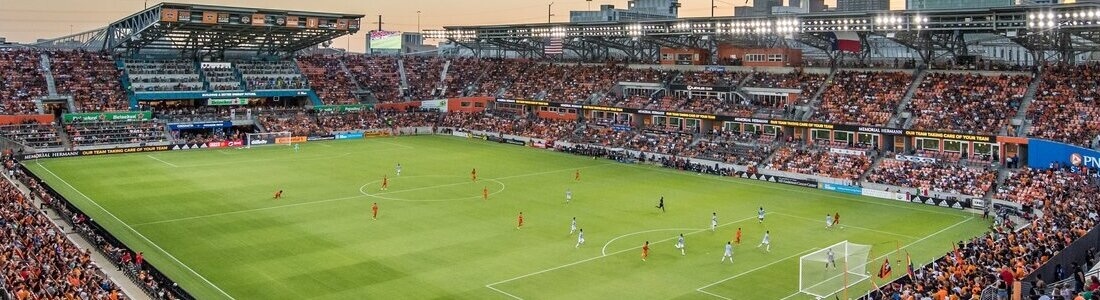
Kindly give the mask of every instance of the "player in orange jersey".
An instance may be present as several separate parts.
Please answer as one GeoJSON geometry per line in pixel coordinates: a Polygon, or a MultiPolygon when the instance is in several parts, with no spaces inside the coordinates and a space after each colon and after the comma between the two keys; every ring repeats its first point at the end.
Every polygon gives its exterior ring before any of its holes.
{"type": "Polygon", "coordinates": [[[388,189],[388,177],[385,175],[384,174],[381,186],[381,190],[384,191],[388,189]]]}
{"type": "Polygon", "coordinates": [[[576,181],[580,181],[580,172],[578,168],[575,172],[574,179],[576,181]]]}
{"type": "Polygon", "coordinates": [[[489,191],[488,191],[487,187],[483,187],[482,193],[483,195],[483,200],[487,200],[489,195],[489,191]]]}
{"type": "Polygon", "coordinates": [[[477,181],[477,172],[476,168],[473,168],[471,172],[471,177],[472,181],[477,181]]]}
{"type": "Polygon", "coordinates": [[[646,240],[642,248],[641,260],[646,261],[648,257],[649,251],[649,242],[647,241],[646,240]]]}
{"type": "Polygon", "coordinates": [[[278,190],[274,195],[273,199],[281,199],[283,191],[282,190],[278,190]]]}
{"type": "Polygon", "coordinates": [[[518,224],[516,228],[519,229],[523,226],[524,222],[524,218],[522,212],[520,212],[518,216],[518,224]]]}
{"type": "Polygon", "coordinates": [[[739,245],[741,240],[742,234],[742,229],[740,228],[738,228],[736,232],[735,240],[734,243],[739,245]]]}
{"type": "Polygon", "coordinates": [[[378,213],[379,207],[377,203],[375,203],[377,202],[373,203],[371,208],[372,210],[373,216],[372,214],[372,219],[377,220],[378,213]]]}

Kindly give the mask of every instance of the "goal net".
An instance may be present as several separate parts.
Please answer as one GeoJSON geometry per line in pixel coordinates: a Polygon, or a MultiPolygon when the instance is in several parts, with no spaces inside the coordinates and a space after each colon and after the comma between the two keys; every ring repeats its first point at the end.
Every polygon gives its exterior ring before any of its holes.
{"type": "Polygon", "coordinates": [[[250,148],[254,146],[273,145],[282,143],[283,144],[289,144],[289,138],[292,136],[290,132],[270,132],[266,133],[247,133],[245,147],[250,148]]]}
{"type": "Polygon", "coordinates": [[[812,253],[802,256],[799,263],[799,291],[816,297],[821,298],[834,294],[859,282],[866,279],[870,276],[867,272],[868,258],[872,246],[851,243],[847,241],[843,241],[812,253]]]}

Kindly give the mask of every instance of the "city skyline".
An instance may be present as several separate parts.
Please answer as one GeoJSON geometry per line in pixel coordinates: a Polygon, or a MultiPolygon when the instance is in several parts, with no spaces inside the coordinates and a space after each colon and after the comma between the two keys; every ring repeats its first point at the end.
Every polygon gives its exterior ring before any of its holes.
{"type": "MultiPolygon", "coordinates": [[[[179,1],[183,3],[309,11],[348,13],[365,15],[360,33],[333,40],[332,48],[347,48],[355,52],[363,52],[365,47],[365,36],[367,31],[377,28],[377,15],[383,15],[383,29],[394,31],[415,31],[419,29],[438,29],[452,25],[468,25],[538,23],[547,21],[547,5],[553,2],[551,21],[556,22],[568,22],[568,11],[598,9],[598,5],[611,4],[624,9],[628,0],[593,0],[520,1],[496,0],[465,1],[431,0],[381,1],[362,1],[358,2],[325,0],[305,2],[286,0],[239,0],[235,1],[217,0],[201,0],[197,1],[179,1]]],[[[146,4],[152,6],[164,1],[122,0],[89,1],[75,0],[0,0],[0,37],[5,37],[9,42],[30,43],[40,39],[50,39],[104,27],[109,23],[143,10],[146,4]]],[[[680,17],[698,17],[710,15],[710,0],[680,0],[681,6],[680,17]]],[[[732,16],[734,6],[752,5],[752,1],[736,0],[715,0],[715,16],[732,16]]],[[[891,8],[896,9],[904,7],[904,0],[891,0],[891,8]]],[[[836,5],[836,0],[826,0],[826,4],[832,7],[836,5]]]]}

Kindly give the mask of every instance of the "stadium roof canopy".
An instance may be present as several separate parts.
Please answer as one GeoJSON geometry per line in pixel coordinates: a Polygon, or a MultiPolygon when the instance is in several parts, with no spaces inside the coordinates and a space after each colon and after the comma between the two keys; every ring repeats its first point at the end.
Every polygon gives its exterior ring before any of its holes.
{"type": "Polygon", "coordinates": [[[777,15],[762,17],[709,17],[666,20],[590,23],[552,23],[470,26],[447,26],[442,30],[426,30],[426,38],[443,39],[474,51],[515,51],[522,55],[539,56],[550,37],[563,39],[565,49],[574,51],[578,56],[596,58],[606,54],[609,47],[640,59],[653,59],[661,47],[714,49],[717,43],[729,43],[751,47],[776,47],[791,42],[800,43],[829,52],[836,32],[854,32],[864,40],[870,37],[888,39],[918,51],[925,60],[935,53],[946,52],[956,54],[966,53],[966,47],[975,43],[966,39],[1001,37],[1032,51],[1053,51],[1064,57],[1076,53],[1096,50],[1100,45],[1100,3],[951,10],[843,12],[777,15]]]}
{"type": "Polygon", "coordinates": [[[227,52],[243,52],[265,55],[285,55],[345,35],[353,34],[360,29],[360,22],[363,15],[355,14],[312,12],[174,3],[162,3],[111,23],[106,27],[36,43],[36,47],[68,49],[105,50],[125,54],[168,52],[176,55],[200,57],[207,56],[222,56],[227,52]]]}

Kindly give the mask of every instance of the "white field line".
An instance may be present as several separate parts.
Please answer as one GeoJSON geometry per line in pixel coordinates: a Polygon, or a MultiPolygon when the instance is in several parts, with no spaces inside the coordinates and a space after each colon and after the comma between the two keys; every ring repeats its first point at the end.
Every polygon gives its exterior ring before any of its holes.
{"type": "Polygon", "coordinates": [[[151,155],[145,155],[148,157],[152,159],[165,164],[172,167],[178,168],[179,166],[163,160],[158,158],[151,155]]]}
{"type": "Polygon", "coordinates": [[[206,283],[218,291],[228,299],[236,299],[190,267],[182,262],[173,255],[161,247],[120,219],[110,211],[104,208],[97,202],[73,186],[65,180],[57,175],[46,167],[38,162],[38,166],[56,178],[75,192],[87,200],[122,225],[162,253],[179,265],[186,269],[206,283]]]}
{"type": "Polygon", "coordinates": [[[713,293],[704,291],[705,289],[710,287],[742,276],[774,265],[792,258],[798,257],[806,253],[819,249],[815,247],[795,254],[772,262],[749,270],[740,273],[735,275],[715,282],[696,289],[696,291],[718,297],[724,299],[731,299],[713,293]]]}
{"type": "MultiPolygon", "coordinates": [[[[399,193],[420,190],[431,189],[456,185],[467,184],[465,181],[461,183],[437,185],[404,190],[400,190],[389,192],[369,194],[364,194],[305,202],[301,202],[275,206],[232,211],[210,214],[170,219],[135,224],[132,226],[141,226],[191,220],[252,212],[316,204],[374,196],[399,193]]],[[[486,180],[499,180],[524,177],[534,176],[566,171],[603,166],[608,164],[596,165],[574,168],[563,169],[509,176],[486,180]]]]}
{"type": "MultiPolygon", "coordinates": [[[[674,229],[660,229],[631,233],[617,237],[605,244],[600,256],[596,256],[571,263],[530,273],[512,278],[485,285],[485,287],[504,294],[516,299],[523,299],[519,297],[501,290],[493,286],[524,278],[552,271],[568,267],[606,257],[642,248],[637,246],[609,253],[606,253],[606,247],[613,241],[619,238],[632,235],[649,232],[664,231],[681,230],[673,228],[674,229]]],[[[741,222],[755,218],[755,216],[719,225],[721,227],[741,222]]],[[[651,245],[673,240],[679,237],[675,236],[650,243],[651,245]]],[[[709,227],[684,234],[689,235],[709,230],[709,227]]]]}
{"type": "MultiPolygon", "coordinates": [[[[862,227],[854,226],[850,225],[840,224],[840,226],[844,226],[846,228],[850,228],[879,233],[883,234],[890,235],[912,239],[917,239],[917,237],[901,234],[862,227]]],[[[813,222],[814,221],[820,221],[822,224],[826,221],[822,220],[816,220],[809,218],[783,213],[777,213],[775,214],[783,215],[794,218],[801,219],[813,222]]]]}

